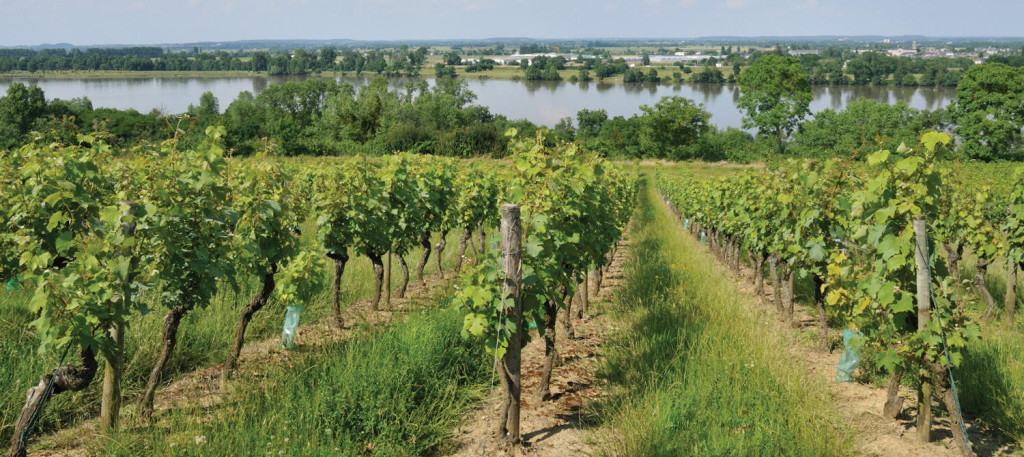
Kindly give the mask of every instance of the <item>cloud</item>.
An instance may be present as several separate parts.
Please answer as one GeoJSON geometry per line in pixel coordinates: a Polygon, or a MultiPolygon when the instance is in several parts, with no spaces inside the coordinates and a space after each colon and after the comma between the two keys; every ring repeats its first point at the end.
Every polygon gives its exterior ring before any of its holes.
{"type": "Polygon", "coordinates": [[[736,9],[747,5],[748,1],[746,0],[725,0],[725,7],[732,9],[736,9]]]}
{"type": "Polygon", "coordinates": [[[684,8],[689,8],[695,5],[696,4],[696,0],[680,0],[679,5],[684,8]]]}
{"type": "Polygon", "coordinates": [[[614,11],[617,7],[615,3],[610,2],[605,4],[601,8],[603,12],[609,12],[614,11]]]}

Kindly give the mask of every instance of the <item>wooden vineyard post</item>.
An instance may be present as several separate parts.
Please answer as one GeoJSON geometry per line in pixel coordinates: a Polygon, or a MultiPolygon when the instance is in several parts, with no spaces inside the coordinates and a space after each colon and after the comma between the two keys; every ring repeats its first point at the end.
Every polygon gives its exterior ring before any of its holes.
{"type": "MultiPolygon", "coordinates": [[[[122,365],[123,359],[122,355],[124,344],[124,331],[123,324],[117,323],[110,328],[110,333],[115,345],[109,356],[105,358],[105,362],[100,422],[101,429],[105,430],[116,431],[118,424],[118,419],[121,402],[121,391],[120,386],[122,375],[122,365]]],[[[125,296],[122,300],[129,300],[125,296]]]]}
{"type": "MultiPolygon", "coordinates": [[[[114,347],[110,354],[105,358],[104,376],[101,403],[100,425],[102,430],[116,430],[118,426],[119,413],[121,405],[121,381],[123,373],[124,324],[119,322],[112,325],[110,329],[111,338],[114,342],[114,347]]],[[[129,309],[131,300],[130,291],[126,286],[121,294],[122,308],[129,309]]],[[[133,216],[138,205],[133,202],[122,202],[125,207],[124,216],[133,216]]],[[[134,235],[135,223],[124,224],[122,228],[126,237],[130,237],[134,235]]]]}
{"type": "MultiPolygon", "coordinates": [[[[930,291],[931,278],[929,273],[926,223],[923,215],[916,215],[913,220],[913,227],[915,234],[916,244],[915,255],[917,267],[917,275],[916,279],[918,304],[918,331],[926,331],[930,317],[931,298],[930,291]]],[[[933,387],[930,371],[923,366],[920,368],[921,384],[918,394],[918,413],[917,422],[918,438],[924,442],[930,442],[932,421],[931,402],[933,387]]]]}
{"type": "Polygon", "coordinates": [[[1012,258],[1008,260],[1007,267],[1006,290],[1004,301],[1004,314],[1005,318],[1010,324],[1014,324],[1014,316],[1016,304],[1017,262],[1012,258]]]}
{"type": "Polygon", "coordinates": [[[520,432],[521,364],[522,307],[521,290],[521,273],[522,257],[521,253],[522,233],[519,206],[512,204],[504,204],[501,209],[502,265],[505,277],[503,288],[503,293],[508,295],[514,302],[509,315],[515,326],[502,361],[501,379],[506,391],[506,395],[499,424],[499,435],[506,438],[511,444],[517,444],[521,441],[520,432]]]}
{"type": "Polygon", "coordinates": [[[384,283],[385,305],[390,307],[391,301],[391,282],[392,260],[392,254],[389,250],[387,257],[387,262],[385,266],[384,275],[384,283]]]}
{"type": "Polygon", "coordinates": [[[582,306],[578,314],[580,318],[584,317],[589,312],[588,308],[589,308],[590,299],[589,295],[590,283],[590,275],[589,270],[584,272],[582,294],[582,306]]]}

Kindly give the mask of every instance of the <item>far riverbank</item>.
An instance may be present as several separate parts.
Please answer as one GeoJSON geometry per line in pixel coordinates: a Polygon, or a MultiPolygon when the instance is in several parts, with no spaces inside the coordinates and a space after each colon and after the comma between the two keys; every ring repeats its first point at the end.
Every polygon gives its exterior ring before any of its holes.
{"type": "MultiPolygon", "coordinates": [[[[0,72],[0,80],[12,79],[67,80],[140,79],[163,78],[240,78],[253,77],[276,78],[302,77],[343,78],[357,77],[362,78],[381,76],[371,72],[363,72],[357,75],[353,72],[319,72],[300,75],[270,75],[266,72],[238,71],[122,71],[100,70],[71,70],[73,71],[0,72]]],[[[466,66],[456,66],[456,73],[459,78],[470,80],[495,80],[526,81],[524,73],[519,66],[497,66],[490,70],[474,72],[466,72],[466,66]]],[[[667,85],[686,83],[694,83],[693,78],[704,67],[690,67],[693,71],[687,75],[677,67],[669,65],[653,65],[641,68],[646,73],[656,69],[661,80],[658,84],[667,85]],[[675,72],[680,72],[681,79],[677,81],[672,77],[675,72]]],[[[558,72],[563,82],[572,82],[579,74],[579,67],[569,67],[558,72]]],[[[599,81],[595,78],[590,82],[597,82],[613,84],[625,84],[623,75],[618,74],[599,81]]],[[[435,77],[433,67],[424,66],[418,78],[431,78],[435,77]]],[[[733,68],[728,65],[716,69],[721,72],[724,79],[728,80],[733,74],[733,68]]],[[[819,86],[852,87],[865,87],[864,85],[844,84],[832,84],[819,86]]],[[[916,86],[905,86],[885,85],[877,87],[903,87],[912,88],[916,86]]],[[[396,79],[408,79],[410,76],[392,76],[396,79]]],[[[639,85],[644,83],[629,83],[639,85]]]]}
{"type": "MultiPolygon", "coordinates": [[[[720,128],[742,127],[742,113],[736,105],[740,91],[735,84],[689,83],[617,83],[610,79],[583,83],[515,80],[511,78],[477,77],[478,73],[460,76],[477,98],[473,103],[488,107],[491,113],[504,115],[511,119],[527,119],[534,123],[552,127],[566,117],[575,118],[579,109],[605,110],[609,117],[639,114],[641,105],[652,106],[665,96],[685,97],[703,105],[712,116],[710,122],[720,128]]],[[[337,79],[361,88],[375,76],[364,74],[360,77],[331,72],[304,76],[269,76],[247,72],[187,72],[167,74],[172,72],[88,72],[90,77],[76,78],[69,74],[51,78],[41,78],[26,73],[18,75],[0,75],[0,90],[13,82],[39,85],[48,100],[87,97],[95,108],[133,109],[145,113],[155,110],[165,114],[180,114],[198,102],[203,93],[210,92],[218,99],[220,111],[225,110],[244,90],[256,95],[272,85],[318,77],[337,79]]],[[[949,88],[859,85],[855,86],[812,86],[813,99],[810,108],[814,114],[824,109],[842,110],[852,101],[868,98],[883,103],[907,102],[913,108],[931,110],[945,108],[955,97],[955,89],[949,88]]],[[[409,82],[423,81],[434,85],[432,74],[425,78],[392,78],[388,81],[393,90],[403,91],[409,82]]]]}

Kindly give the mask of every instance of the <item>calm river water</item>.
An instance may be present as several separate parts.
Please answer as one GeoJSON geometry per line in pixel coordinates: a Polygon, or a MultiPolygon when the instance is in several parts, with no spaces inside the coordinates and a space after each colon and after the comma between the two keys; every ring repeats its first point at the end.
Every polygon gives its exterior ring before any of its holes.
{"type": "MultiPolygon", "coordinates": [[[[720,127],[740,127],[742,115],[736,106],[739,90],[735,85],[719,84],[617,84],[593,82],[580,84],[499,80],[466,79],[470,90],[478,96],[476,103],[490,108],[493,113],[502,114],[512,119],[526,118],[536,123],[552,126],[564,117],[573,116],[580,109],[605,109],[610,116],[638,114],[640,105],[652,105],[665,96],[683,96],[703,104],[712,115],[711,122],[720,127]]],[[[256,76],[229,78],[68,79],[0,78],[0,86],[5,87],[12,81],[34,83],[42,88],[47,98],[69,99],[84,96],[89,98],[95,107],[131,108],[144,113],[156,109],[166,113],[183,113],[190,104],[197,104],[201,94],[209,90],[218,98],[222,111],[243,91],[258,93],[270,85],[289,80],[256,76]]],[[[812,113],[828,108],[839,110],[855,99],[869,98],[888,103],[904,101],[916,108],[932,110],[947,107],[956,94],[954,88],[923,88],[848,86],[841,87],[813,86],[814,99],[811,105],[812,113]]],[[[368,83],[368,78],[342,78],[347,82],[358,86],[368,83]]],[[[407,80],[395,79],[390,82],[394,87],[402,87],[407,80]]]]}

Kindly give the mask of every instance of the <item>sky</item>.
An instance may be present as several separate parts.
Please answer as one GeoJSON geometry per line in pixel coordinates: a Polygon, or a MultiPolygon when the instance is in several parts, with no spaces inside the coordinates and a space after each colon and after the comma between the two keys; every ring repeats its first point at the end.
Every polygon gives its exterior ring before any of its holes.
{"type": "Polygon", "coordinates": [[[125,44],[158,44],[256,39],[345,39],[370,40],[465,39],[500,37],[561,38],[683,38],[708,36],[901,35],[952,36],[1024,36],[1020,23],[1024,15],[1024,0],[546,0],[102,0],[0,0],[0,46],[70,43],[77,45],[125,44]]]}

